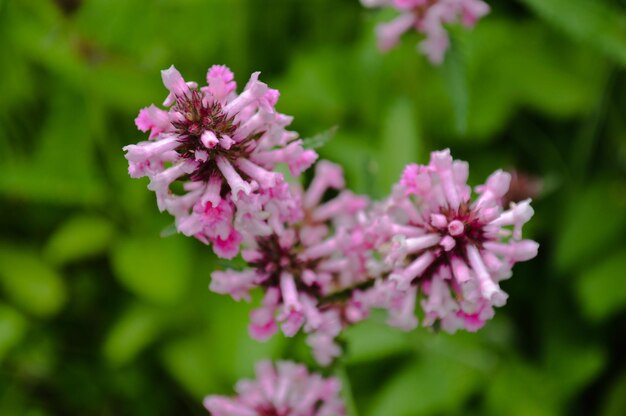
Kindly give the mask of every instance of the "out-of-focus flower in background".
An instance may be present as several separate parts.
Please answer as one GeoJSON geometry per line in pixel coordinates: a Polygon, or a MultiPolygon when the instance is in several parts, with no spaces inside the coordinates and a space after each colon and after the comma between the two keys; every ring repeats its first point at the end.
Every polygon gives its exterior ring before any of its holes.
{"type": "Polygon", "coordinates": [[[256,373],[256,380],[242,380],[238,382],[235,389],[238,395],[234,398],[212,395],[205,398],[204,405],[213,416],[253,416],[270,415],[293,416],[341,416],[346,414],[344,405],[339,395],[341,384],[336,378],[324,378],[317,374],[308,372],[305,366],[288,361],[279,361],[275,365],[269,361],[263,361],[257,364],[256,373]]]}
{"type": "Polygon", "coordinates": [[[391,49],[398,43],[401,36],[406,32],[413,30],[425,35],[425,39],[419,45],[419,50],[427,56],[432,63],[437,64],[442,63],[450,43],[449,36],[444,25],[452,23],[461,23],[466,27],[473,27],[480,18],[484,16],[490,11],[490,7],[482,0],[360,0],[365,7],[391,7],[402,13],[391,22],[380,24],[376,29],[379,48],[384,51],[391,49]]]}

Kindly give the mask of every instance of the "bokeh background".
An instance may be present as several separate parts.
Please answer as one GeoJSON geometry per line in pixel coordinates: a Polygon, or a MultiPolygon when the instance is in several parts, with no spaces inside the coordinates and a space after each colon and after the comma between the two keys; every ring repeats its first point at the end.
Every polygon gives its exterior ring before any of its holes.
{"type": "Polygon", "coordinates": [[[471,184],[479,184],[497,167],[518,171],[520,194],[535,193],[536,214],[526,234],[542,243],[538,258],[517,266],[512,279],[502,283],[510,301],[480,333],[440,334],[421,328],[407,334],[386,327],[381,315],[349,330],[343,338],[348,350],[341,372],[350,385],[359,416],[464,415],[548,415],[561,414],[618,416],[626,414],[626,55],[626,2],[622,0],[490,0],[493,12],[472,31],[452,29],[453,49],[442,67],[432,67],[414,48],[420,37],[412,34],[387,55],[377,52],[373,31],[375,24],[390,19],[395,13],[366,10],[355,0],[0,0],[0,415],[202,415],[201,397],[212,392],[230,394],[237,378],[253,376],[253,362],[265,357],[289,357],[313,364],[301,337],[258,343],[246,336],[249,306],[208,292],[211,271],[224,266],[202,243],[172,233],[172,218],[159,212],[146,180],[130,180],[121,147],[145,139],[132,122],[139,109],[166,97],[158,71],[174,63],[187,79],[202,81],[210,64],[229,64],[242,87],[251,72],[261,70],[263,80],[281,91],[278,110],[296,117],[292,127],[304,137],[331,138],[319,151],[323,157],[344,165],[352,189],[378,197],[385,195],[406,162],[427,162],[429,151],[450,147],[454,156],[470,162],[471,184]]]}

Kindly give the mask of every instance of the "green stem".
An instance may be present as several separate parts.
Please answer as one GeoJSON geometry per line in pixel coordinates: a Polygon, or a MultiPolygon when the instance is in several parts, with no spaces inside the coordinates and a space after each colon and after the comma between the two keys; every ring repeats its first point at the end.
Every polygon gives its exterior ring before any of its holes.
{"type": "Polygon", "coordinates": [[[337,377],[341,380],[343,397],[346,405],[347,416],[358,416],[358,413],[352,390],[352,387],[345,366],[342,362],[337,365],[336,369],[336,373],[337,377]]]}
{"type": "Polygon", "coordinates": [[[593,155],[594,148],[600,136],[607,117],[607,110],[610,105],[611,99],[615,89],[614,87],[617,81],[617,72],[615,68],[611,68],[608,73],[604,88],[597,104],[590,117],[581,130],[581,132],[573,147],[572,163],[578,184],[581,183],[586,177],[588,166],[593,155]]]}

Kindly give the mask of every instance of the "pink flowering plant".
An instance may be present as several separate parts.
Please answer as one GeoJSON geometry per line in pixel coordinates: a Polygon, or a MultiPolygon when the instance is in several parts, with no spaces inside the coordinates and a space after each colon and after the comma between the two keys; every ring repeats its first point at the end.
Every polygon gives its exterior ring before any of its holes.
{"type": "Polygon", "coordinates": [[[205,408],[215,416],[259,416],[272,415],[315,416],[342,416],[346,414],[345,406],[340,397],[340,382],[335,378],[324,378],[320,375],[308,372],[307,368],[303,365],[287,361],[280,361],[274,364],[268,361],[262,361],[257,364],[256,370],[257,380],[240,380],[236,386],[237,396],[233,398],[213,395],[205,398],[204,402],[205,408]]]}
{"type": "MultiPolygon", "coordinates": [[[[241,93],[237,94],[233,73],[223,65],[209,68],[205,87],[186,81],[173,66],[161,73],[168,92],[163,110],[153,105],[141,110],[136,120],[137,128],[149,134],[148,141],[124,147],[131,177],[149,177],[149,189],[155,192],[158,208],[173,215],[178,232],[211,245],[216,255],[229,260],[240,253],[247,265],[244,269],[228,268],[212,272],[211,291],[249,302],[253,291],[262,292],[262,302],[250,313],[249,336],[262,342],[280,331],[289,338],[303,331],[318,365],[330,366],[344,352],[338,339],[345,329],[366,319],[374,308],[387,311],[389,325],[407,331],[421,325],[450,332],[479,330],[508,299],[499,282],[511,277],[514,264],[537,256],[538,243],[522,238],[522,227],[534,215],[529,199],[506,204],[512,175],[499,169],[473,190],[468,184],[469,163],[453,159],[449,150],[432,152],[428,165],[409,164],[387,197],[376,201],[348,190],[341,166],[325,160],[318,161],[307,187],[276,171],[277,164],[285,164],[294,178],[313,165],[317,158],[315,151],[305,149],[297,134],[286,130],[292,119],[274,110],[279,93],[258,80],[260,73],[254,73],[241,93]]],[[[339,381],[311,374],[300,364],[261,362],[257,369],[257,381],[241,381],[237,386],[238,398],[209,396],[204,404],[213,415],[342,415],[346,410],[338,397],[339,381]]],[[[429,11],[441,2],[394,2],[395,7],[423,7],[429,11]]]]}
{"type": "Polygon", "coordinates": [[[280,93],[258,80],[259,73],[253,73],[241,94],[237,94],[233,73],[226,66],[213,66],[207,71],[206,86],[199,88],[196,82],[187,82],[173,66],[162,72],[163,83],[169,92],[163,104],[167,111],[152,105],[141,110],[134,123],[141,131],[150,133],[147,141],[125,147],[131,177],[150,177],[149,189],[155,192],[159,209],[173,215],[179,232],[211,245],[217,256],[230,259],[237,255],[242,241],[272,233],[271,225],[293,215],[292,200],[286,193],[283,175],[272,170],[278,162],[286,162],[292,174],[298,175],[316,160],[317,154],[311,150],[304,150],[296,134],[285,129],[293,119],[274,110],[280,93]],[[175,181],[181,184],[176,192],[171,188],[175,181]]]}
{"type": "Polygon", "coordinates": [[[490,7],[483,0],[360,0],[365,7],[390,7],[401,13],[391,22],[380,24],[376,29],[379,48],[384,51],[391,49],[398,43],[401,36],[408,31],[416,31],[426,38],[419,44],[418,48],[433,64],[439,64],[443,62],[446,51],[450,45],[450,40],[445,25],[461,22],[463,26],[470,28],[474,26],[479,19],[489,13],[490,7]]]}

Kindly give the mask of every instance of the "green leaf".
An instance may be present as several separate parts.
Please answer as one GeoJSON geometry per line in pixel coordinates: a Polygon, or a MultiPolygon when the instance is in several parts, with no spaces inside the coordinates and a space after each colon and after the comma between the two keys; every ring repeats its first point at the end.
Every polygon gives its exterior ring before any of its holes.
{"type": "Polygon", "coordinates": [[[399,98],[393,102],[387,110],[383,120],[381,148],[378,159],[379,165],[379,171],[377,175],[379,195],[386,195],[390,192],[392,185],[398,181],[406,164],[417,162],[418,153],[421,149],[421,135],[418,129],[418,119],[412,102],[407,98],[399,98]]]}
{"type": "Polygon", "coordinates": [[[584,313],[591,319],[596,320],[604,319],[626,307],[626,286],[624,283],[624,277],[626,274],[626,249],[622,249],[582,273],[576,282],[576,291],[584,313]]]}
{"type": "MultiPolygon", "coordinates": [[[[571,41],[556,34],[540,22],[532,20],[516,21],[491,16],[484,20],[467,36],[463,36],[463,50],[466,54],[470,103],[467,135],[457,137],[462,140],[487,141],[496,138],[498,133],[504,130],[508,121],[520,107],[536,110],[558,118],[587,115],[595,102],[599,87],[604,79],[607,65],[595,51],[583,48],[571,41]]],[[[446,109],[438,108],[435,116],[439,124],[444,123],[443,115],[446,109]]],[[[428,97],[423,111],[429,111],[437,97],[428,97]]]]}
{"type": "Polygon", "coordinates": [[[337,138],[329,142],[323,148],[319,149],[320,157],[330,160],[341,165],[344,170],[349,188],[355,192],[370,194],[374,193],[375,178],[379,170],[374,162],[376,152],[368,142],[363,140],[361,135],[351,133],[341,130],[337,132],[337,138]]]}
{"type": "Polygon", "coordinates": [[[4,359],[4,358],[9,351],[20,343],[26,331],[27,326],[27,322],[26,318],[14,309],[7,305],[0,303],[0,364],[4,359]]]}
{"type": "Polygon", "coordinates": [[[223,361],[224,357],[215,354],[213,350],[214,342],[204,334],[200,334],[195,336],[176,340],[171,342],[161,349],[160,356],[162,362],[166,369],[178,382],[186,390],[199,399],[216,390],[218,385],[216,368],[216,364],[223,361]]]}
{"type": "Polygon", "coordinates": [[[161,325],[161,320],[157,312],[154,308],[149,307],[137,303],[132,305],[125,310],[122,315],[115,323],[108,333],[104,342],[103,349],[104,356],[111,363],[118,366],[126,364],[133,360],[137,355],[154,341],[160,331],[161,325]]]}
{"type": "Polygon", "coordinates": [[[278,103],[278,108],[287,114],[298,114],[297,123],[303,122],[315,126],[325,126],[332,125],[341,119],[346,107],[345,98],[342,93],[342,73],[337,62],[341,61],[340,54],[332,50],[317,50],[294,57],[287,74],[283,79],[272,86],[283,92],[278,103]]]}
{"type": "Polygon", "coordinates": [[[583,191],[575,194],[566,205],[567,209],[558,234],[556,252],[554,258],[557,268],[565,272],[571,271],[594,259],[600,254],[607,251],[622,234],[626,226],[626,217],[624,213],[626,209],[626,200],[622,197],[623,191],[618,185],[607,183],[598,183],[583,191]]]}
{"type": "Polygon", "coordinates": [[[183,237],[178,236],[165,239],[140,237],[130,237],[120,240],[113,248],[111,260],[115,276],[123,286],[137,295],[149,301],[160,304],[172,304],[180,300],[188,286],[190,275],[192,257],[189,250],[188,243],[183,237]]]}
{"type": "Polygon", "coordinates": [[[115,231],[114,225],[107,219],[97,216],[78,215],[70,219],[59,227],[51,237],[47,243],[43,253],[47,260],[54,264],[60,265],[99,255],[105,252],[111,244],[115,231]]]}
{"type": "Polygon", "coordinates": [[[11,247],[5,244],[0,244],[0,282],[8,298],[25,311],[39,317],[48,317],[57,314],[66,302],[67,294],[65,283],[60,275],[46,264],[36,255],[29,250],[11,247]]]}
{"type": "Polygon", "coordinates": [[[227,317],[213,319],[210,323],[210,335],[213,340],[219,340],[219,342],[213,342],[212,351],[221,359],[216,365],[222,373],[234,376],[233,383],[238,378],[248,375],[259,360],[281,356],[279,352],[283,349],[285,342],[285,337],[279,334],[264,342],[260,342],[251,338],[248,331],[250,311],[259,305],[261,299],[253,299],[252,304],[245,304],[241,302],[236,302],[229,298],[219,295],[210,294],[207,300],[213,306],[212,312],[218,316],[227,317]]]}
{"type": "Polygon", "coordinates": [[[548,338],[546,353],[546,366],[544,370],[558,385],[558,396],[564,404],[577,394],[599,375],[605,366],[607,359],[607,354],[601,346],[590,344],[582,344],[580,340],[567,337],[556,331],[548,338]]]}
{"type": "Polygon", "coordinates": [[[96,135],[102,113],[100,108],[80,93],[72,90],[69,85],[57,81],[52,87],[50,93],[50,110],[46,112],[41,132],[35,136],[37,141],[31,147],[33,154],[22,154],[2,167],[6,169],[0,177],[0,192],[12,197],[63,205],[72,204],[95,204],[103,202],[105,193],[101,174],[96,172],[96,166],[93,149],[93,139],[96,135]]]}
{"type": "Polygon", "coordinates": [[[488,414],[499,415],[524,416],[548,416],[559,414],[557,402],[556,386],[547,378],[547,374],[542,373],[529,365],[513,359],[508,359],[497,372],[491,375],[487,385],[486,406],[489,411],[488,414]]]}
{"type": "Polygon", "coordinates": [[[349,327],[343,334],[347,345],[347,351],[346,364],[353,364],[371,361],[407,352],[411,350],[410,339],[407,334],[399,330],[380,323],[373,317],[354,326],[349,327]]]}
{"type": "Polygon", "coordinates": [[[623,416],[626,412],[626,372],[622,371],[621,373],[610,387],[603,404],[601,415],[604,416],[623,416]]]}
{"type": "Polygon", "coordinates": [[[610,6],[603,2],[595,0],[521,0],[526,4],[536,13],[544,19],[562,30],[570,36],[579,41],[587,44],[606,54],[621,64],[626,66],[626,15],[620,10],[610,6]]]}
{"type": "Polygon", "coordinates": [[[427,356],[419,357],[405,368],[394,375],[392,379],[383,386],[366,413],[369,416],[410,416],[440,414],[449,414],[458,409],[474,390],[479,387],[480,377],[480,372],[451,357],[446,357],[435,353],[427,356]]]}

